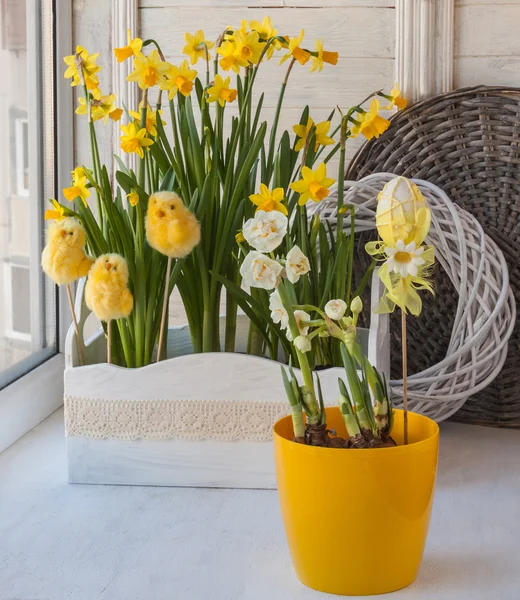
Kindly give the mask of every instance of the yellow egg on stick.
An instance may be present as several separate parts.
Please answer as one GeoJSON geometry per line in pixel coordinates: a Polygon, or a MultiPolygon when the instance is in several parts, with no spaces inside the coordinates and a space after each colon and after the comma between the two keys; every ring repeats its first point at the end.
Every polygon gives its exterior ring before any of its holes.
{"type": "Polygon", "coordinates": [[[128,287],[129,272],[126,260],[120,254],[106,254],[98,257],[91,267],[85,289],[85,298],[88,308],[93,311],[98,319],[107,323],[107,362],[111,364],[111,320],[128,317],[133,308],[133,297],[128,287]]]}
{"type": "Polygon", "coordinates": [[[201,236],[200,225],[195,216],[184,204],[180,197],[173,192],[163,191],[152,194],[149,199],[146,221],[146,237],[151,247],[168,257],[165,284],[157,357],[157,363],[161,358],[169,293],[169,283],[172,258],[186,258],[200,241],[201,236]]]}
{"type": "Polygon", "coordinates": [[[86,254],[84,249],[86,238],[85,230],[81,224],[72,217],[68,217],[54,222],[49,226],[47,233],[47,244],[42,253],[41,263],[44,271],[58,286],[65,285],[76,335],[81,362],[85,364],[84,348],[75,313],[70,284],[78,279],[87,275],[94,260],[86,254]]]}

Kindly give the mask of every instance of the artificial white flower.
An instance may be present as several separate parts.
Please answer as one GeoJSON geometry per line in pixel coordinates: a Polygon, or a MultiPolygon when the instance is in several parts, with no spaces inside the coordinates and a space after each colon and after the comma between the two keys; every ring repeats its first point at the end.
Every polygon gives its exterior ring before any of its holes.
{"type": "Polygon", "coordinates": [[[281,243],[286,233],[288,221],[287,217],[282,213],[278,211],[269,211],[269,212],[258,210],[254,217],[248,220],[243,227],[243,234],[247,242],[258,251],[264,253],[268,253],[274,251],[281,243]]]}
{"type": "MultiPolygon", "coordinates": [[[[305,336],[308,334],[309,328],[308,326],[302,328],[301,321],[310,321],[310,314],[304,311],[300,310],[294,311],[294,315],[299,332],[300,336],[305,336]]],[[[292,333],[289,327],[287,329],[286,336],[289,341],[293,341],[292,333]]]]}
{"type": "Polygon", "coordinates": [[[426,262],[420,257],[424,251],[424,247],[420,247],[416,249],[416,243],[413,241],[406,245],[403,240],[398,240],[395,247],[388,246],[384,249],[388,258],[387,263],[389,272],[393,272],[397,273],[403,278],[409,276],[415,277],[418,273],[418,267],[426,262]]]}
{"type": "Polygon", "coordinates": [[[300,352],[305,353],[310,351],[312,347],[312,344],[308,337],[304,335],[300,335],[296,337],[294,341],[294,345],[300,352]]]}
{"type": "Polygon", "coordinates": [[[301,275],[307,274],[310,270],[310,264],[308,259],[298,246],[294,245],[288,253],[286,259],[286,265],[285,265],[287,277],[291,283],[297,283],[301,275]]]}
{"type": "Polygon", "coordinates": [[[259,252],[251,251],[244,260],[240,268],[240,273],[245,283],[250,286],[269,290],[275,288],[282,270],[282,266],[276,261],[271,259],[259,252]]]}
{"type": "Polygon", "coordinates": [[[328,301],[324,308],[326,314],[330,319],[335,320],[340,320],[344,315],[347,309],[346,302],[340,299],[335,299],[328,301]]]}
{"type": "Polygon", "coordinates": [[[286,329],[288,325],[288,314],[281,300],[278,290],[276,290],[270,295],[269,302],[269,307],[271,311],[271,318],[274,323],[280,323],[281,329],[286,329]]]}
{"type": "Polygon", "coordinates": [[[350,307],[351,312],[357,314],[361,313],[363,308],[363,304],[361,298],[357,295],[352,301],[350,307]]]}

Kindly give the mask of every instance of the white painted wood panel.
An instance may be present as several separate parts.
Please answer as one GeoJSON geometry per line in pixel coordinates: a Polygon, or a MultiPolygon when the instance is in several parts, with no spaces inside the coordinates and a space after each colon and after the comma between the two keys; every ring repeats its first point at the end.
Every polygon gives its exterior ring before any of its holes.
{"type": "Polygon", "coordinates": [[[462,87],[479,85],[484,84],[489,85],[520,86],[520,56],[512,57],[505,57],[462,57],[456,58],[454,62],[455,82],[455,87],[462,87]]]}
{"type": "Polygon", "coordinates": [[[139,5],[143,8],[153,8],[169,6],[177,8],[208,7],[260,8],[267,9],[275,9],[295,7],[312,8],[347,7],[395,7],[395,0],[288,0],[183,0],[140,0],[139,5]]]}

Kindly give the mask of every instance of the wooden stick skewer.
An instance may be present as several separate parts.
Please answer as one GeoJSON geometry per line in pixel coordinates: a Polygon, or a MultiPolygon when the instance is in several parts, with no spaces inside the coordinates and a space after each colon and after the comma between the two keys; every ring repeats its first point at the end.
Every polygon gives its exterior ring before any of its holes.
{"type": "Polygon", "coordinates": [[[111,326],[112,320],[108,320],[110,321],[107,321],[107,363],[111,365],[112,359],[112,344],[111,333],[112,329],[111,326]]]}
{"type": "Polygon", "coordinates": [[[168,256],[167,268],[166,273],[164,294],[162,312],[158,346],[157,355],[157,362],[159,362],[161,358],[164,334],[164,330],[167,311],[169,295],[169,286],[170,274],[171,270],[172,258],[168,256]]]}
{"type": "Polygon", "coordinates": [[[84,351],[84,347],[82,337],[80,334],[79,328],[76,317],[74,307],[71,290],[69,284],[67,284],[66,287],[68,299],[72,317],[76,338],[81,364],[85,365],[86,363],[84,351]]]}
{"type": "Polygon", "coordinates": [[[402,317],[401,321],[402,327],[402,360],[403,382],[403,410],[404,408],[403,417],[404,445],[408,445],[408,402],[407,379],[407,343],[406,320],[406,311],[402,310],[401,313],[402,317]]]}

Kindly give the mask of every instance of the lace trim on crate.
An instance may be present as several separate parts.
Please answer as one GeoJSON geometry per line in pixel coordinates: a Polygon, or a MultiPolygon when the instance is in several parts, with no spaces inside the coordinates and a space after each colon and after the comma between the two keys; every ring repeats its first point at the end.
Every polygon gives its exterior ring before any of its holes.
{"type": "Polygon", "coordinates": [[[66,435],[71,436],[83,436],[96,439],[114,438],[122,440],[155,439],[211,440],[218,441],[268,441],[272,439],[272,426],[279,419],[289,414],[289,407],[286,403],[194,400],[146,400],[132,401],[128,400],[114,401],[64,396],[66,435]]]}

